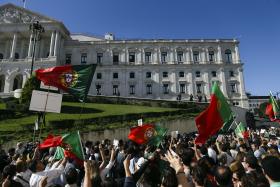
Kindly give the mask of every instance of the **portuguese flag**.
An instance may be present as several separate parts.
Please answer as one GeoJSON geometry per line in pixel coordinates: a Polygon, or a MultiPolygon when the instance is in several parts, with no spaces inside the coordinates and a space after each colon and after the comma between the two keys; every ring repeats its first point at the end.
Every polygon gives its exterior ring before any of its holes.
{"type": "MultiPolygon", "coordinates": [[[[79,131],[76,132],[65,134],[61,136],[57,136],[49,135],[39,146],[40,150],[41,149],[52,147],[56,147],[59,146],[64,148],[68,150],[69,149],[71,153],[73,153],[78,159],[83,160],[84,160],[83,148],[82,147],[79,131]]],[[[61,155],[61,150],[60,153],[59,155],[61,155]]],[[[57,149],[60,150],[60,148],[57,149]]]]}
{"type": "Polygon", "coordinates": [[[135,142],[140,145],[148,143],[149,144],[158,146],[162,140],[165,135],[167,131],[167,129],[159,126],[157,126],[150,124],[144,124],[144,125],[131,128],[130,133],[128,136],[128,139],[135,142]]]}
{"type": "Polygon", "coordinates": [[[265,113],[269,117],[271,121],[275,121],[280,122],[280,109],[278,104],[276,100],[272,95],[271,93],[270,95],[269,104],[267,105],[265,113]]]}
{"type": "Polygon", "coordinates": [[[39,69],[35,71],[37,79],[41,80],[45,85],[49,86],[53,86],[58,88],[74,96],[80,100],[80,101],[84,101],[85,100],[92,81],[93,76],[96,68],[96,64],[91,64],[89,65],[74,65],[58,66],[45,69],[39,69]]]}
{"type": "Polygon", "coordinates": [[[209,138],[219,132],[226,132],[229,130],[231,123],[233,120],[233,114],[227,101],[223,94],[219,88],[219,87],[216,81],[212,88],[211,101],[207,109],[197,116],[195,120],[198,131],[198,136],[195,141],[196,144],[204,144],[208,139],[209,138]]]}
{"type": "Polygon", "coordinates": [[[247,139],[249,138],[249,133],[246,129],[243,123],[241,121],[237,126],[235,130],[235,132],[236,136],[240,138],[247,139]]]}

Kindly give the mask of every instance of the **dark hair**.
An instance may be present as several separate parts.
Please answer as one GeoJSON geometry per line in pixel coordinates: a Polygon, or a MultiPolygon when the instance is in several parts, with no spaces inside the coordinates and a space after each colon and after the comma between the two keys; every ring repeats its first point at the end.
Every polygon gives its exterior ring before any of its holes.
{"type": "Polygon", "coordinates": [[[34,174],[36,172],[37,162],[37,160],[35,159],[33,160],[29,163],[29,168],[34,174]]]}
{"type": "Polygon", "coordinates": [[[264,158],[261,163],[265,174],[272,180],[276,182],[280,182],[280,159],[276,157],[272,156],[268,156],[264,158]]]}
{"type": "Polygon", "coordinates": [[[194,167],[192,171],[192,177],[193,179],[198,185],[203,186],[204,186],[207,175],[207,174],[203,168],[196,166],[198,167],[194,167]]]}
{"type": "Polygon", "coordinates": [[[78,178],[78,173],[75,168],[70,168],[65,172],[65,176],[67,184],[75,184],[77,182],[78,178]]]}
{"type": "Polygon", "coordinates": [[[208,155],[208,151],[206,146],[204,145],[202,145],[199,149],[202,155],[208,155]]]}
{"type": "Polygon", "coordinates": [[[16,175],[16,166],[14,165],[8,165],[4,167],[3,172],[3,178],[7,178],[8,176],[12,178],[16,175]]]}
{"type": "Polygon", "coordinates": [[[257,158],[253,155],[249,154],[248,153],[245,157],[245,161],[249,166],[250,168],[255,169],[259,171],[261,170],[260,166],[259,166],[257,158]]]}
{"type": "Polygon", "coordinates": [[[161,182],[162,186],[167,187],[177,187],[178,185],[178,183],[175,170],[173,168],[169,167],[165,168],[167,169],[164,169],[163,173],[162,184],[161,182]]]}
{"type": "Polygon", "coordinates": [[[216,168],[215,177],[215,178],[217,182],[220,186],[227,186],[231,184],[232,182],[232,173],[230,169],[228,168],[230,167],[223,166],[219,166],[216,168]]]}
{"type": "Polygon", "coordinates": [[[179,149],[176,149],[177,154],[179,155],[182,160],[183,163],[187,166],[189,166],[191,163],[195,155],[195,153],[193,149],[191,148],[185,148],[181,147],[181,149],[177,148],[179,149]]]}

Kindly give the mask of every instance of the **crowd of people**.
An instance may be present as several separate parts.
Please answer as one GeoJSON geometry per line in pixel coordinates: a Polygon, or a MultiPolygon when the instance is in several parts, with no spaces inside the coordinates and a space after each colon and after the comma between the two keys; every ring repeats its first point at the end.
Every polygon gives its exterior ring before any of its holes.
{"type": "Polygon", "coordinates": [[[211,137],[205,145],[194,145],[195,133],[185,134],[187,133],[180,134],[176,137],[168,135],[164,138],[158,147],[146,145],[138,145],[132,141],[120,140],[106,140],[94,142],[88,141],[83,143],[84,147],[85,160],[81,162],[71,158],[66,157],[60,160],[54,159],[55,148],[52,148],[40,150],[36,144],[28,143],[30,144],[18,143],[15,148],[10,148],[7,152],[0,148],[0,170],[3,187],[15,187],[19,186],[30,187],[74,187],[78,186],[87,187],[104,187],[108,186],[117,187],[178,187],[220,187],[280,187],[280,128],[269,128],[266,130],[251,130],[249,139],[238,138],[232,133],[211,137]]]}

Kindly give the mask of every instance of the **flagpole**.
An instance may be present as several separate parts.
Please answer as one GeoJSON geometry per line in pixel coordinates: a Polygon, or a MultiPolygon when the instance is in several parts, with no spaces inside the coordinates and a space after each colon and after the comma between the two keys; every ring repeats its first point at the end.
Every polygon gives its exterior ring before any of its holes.
{"type": "Polygon", "coordinates": [[[83,160],[85,160],[85,157],[83,148],[81,140],[81,138],[79,130],[77,131],[79,138],[79,140],[80,144],[83,157],[83,160]]]}
{"type": "MultiPolygon", "coordinates": [[[[46,110],[48,100],[49,92],[50,94],[49,90],[50,86],[48,86],[48,90],[45,104],[43,113],[42,118],[44,121],[44,118],[46,110]]],[[[42,124],[41,123],[39,134],[39,137],[38,138],[40,142],[42,128],[42,124]]],[[[40,120],[38,122],[40,125],[40,120]]]]}

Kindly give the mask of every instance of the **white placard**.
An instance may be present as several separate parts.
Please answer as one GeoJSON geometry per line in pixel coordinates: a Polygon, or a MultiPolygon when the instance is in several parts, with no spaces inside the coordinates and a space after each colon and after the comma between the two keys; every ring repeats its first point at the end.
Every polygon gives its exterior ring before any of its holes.
{"type": "Polygon", "coordinates": [[[41,91],[35,90],[33,90],[31,99],[30,106],[29,110],[34,111],[43,111],[47,112],[60,113],[61,109],[62,98],[62,94],[53,93],[41,91]]]}
{"type": "Polygon", "coordinates": [[[265,133],[265,129],[261,129],[260,133],[262,134],[265,133]]]}
{"type": "Polygon", "coordinates": [[[140,119],[138,121],[138,126],[142,126],[143,125],[143,121],[144,120],[140,119]]]}
{"type": "Polygon", "coordinates": [[[178,137],[179,132],[177,131],[172,131],[171,133],[171,137],[175,139],[179,138],[178,137]]]}
{"type": "Polygon", "coordinates": [[[48,86],[46,85],[41,81],[40,87],[41,89],[52,90],[56,91],[59,89],[57,88],[52,86],[48,86]]]}

